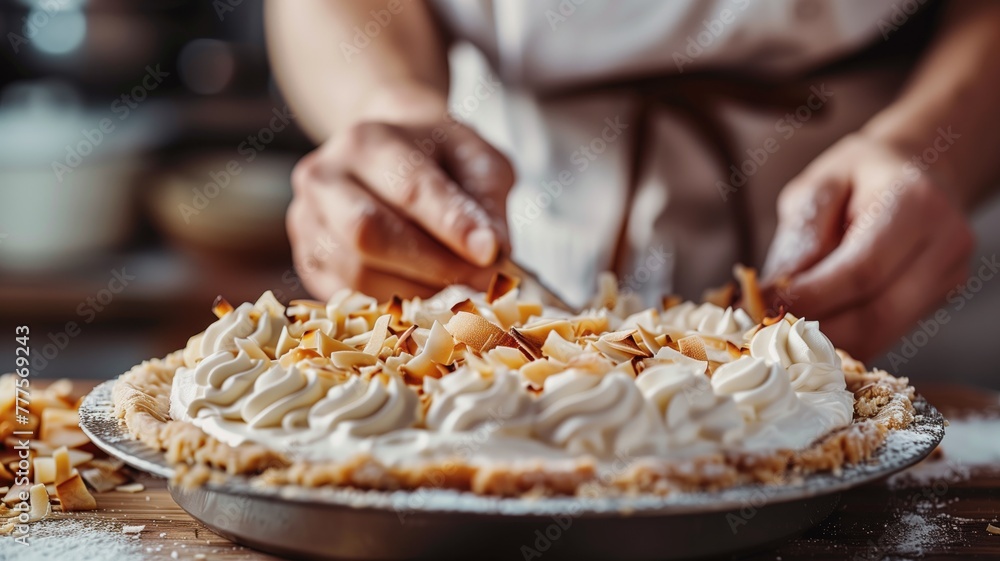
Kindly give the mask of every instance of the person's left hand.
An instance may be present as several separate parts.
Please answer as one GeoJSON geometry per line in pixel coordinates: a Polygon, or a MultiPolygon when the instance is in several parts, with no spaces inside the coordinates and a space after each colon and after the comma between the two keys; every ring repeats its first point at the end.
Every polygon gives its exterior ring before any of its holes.
{"type": "Polygon", "coordinates": [[[819,157],[785,187],[778,198],[778,226],[763,272],[764,287],[787,279],[787,287],[777,292],[781,301],[775,302],[773,290],[769,304],[781,305],[798,316],[821,321],[821,329],[837,345],[863,361],[892,346],[922,318],[940,304],[948,292],[967,280],[968,260],[974,246],[974,237],[959,207],[935,174],[933,165],[916,159],[881,141],[858,134],[844,138],[819,157]]]}

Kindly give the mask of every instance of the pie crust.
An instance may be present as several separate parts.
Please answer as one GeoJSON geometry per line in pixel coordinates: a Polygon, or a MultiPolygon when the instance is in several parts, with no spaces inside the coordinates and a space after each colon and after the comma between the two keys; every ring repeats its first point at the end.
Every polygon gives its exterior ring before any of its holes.
{"type": "MultiPolygon", "coordinates": [[[[195,356],[205,345],[210,330],[193,337],[187,348],[138,364],[119,378],[113,390],[114,409],[136,439],[165,453],[167,460],[175,465],[178,481],[192,486],[234,475],[246,476],[263,485],[340,486],[379,490],[449,489],[499,496],[607,494],[710,490],[751,483],[781,484],[815,472],[832,472],[870,458],[891,431],[906,428],[913,420],[914,390],[907,381],[880,370],[870,370],[840,350],[835,351],[845,390],[853,395],[853,419],[796,449],[720,449],[688,457],[635,456],[616,462],[582,452],[561,460],[522,458],[516,462],[486,461],[474,454],[387,462],[364,450],[343,459],[306,458],[254,441],[232,443],[211,434],[191,421],[171,418],[171,396],[177,372],[195,368],[203,358],[195,356]]],[[[286,329],[267,353],[286,367],[304,360],[332,362],[331,355],[357,362],[342,369],[348,378],[387,367],[387,356],[415,355],[395,364],[399,377],[420,396],[420,418],[413,425],[422,429],[431,402],[424,379],[450,377],[459,363],[481,368],[486,362],[498,363],[516,348],[527,365],[552,358],[554,351],[539,334],[541,306],[518,299],[514,279],[499,279],[486,295],[462,299],[445,311],[436,310],[451,338],[431,349],[442,332],[424,329],[425,342],[415,343],[415,329],[405,312],[413,313],[413,303],[397,299],[378,305],[368,334],[334,339],[320,325],[296,338],[286,329]],[[384,346],[386,339],[394,339],[393,351],[384,346]]],[[[608,318],[625,316],[626,296],[616,293],[616,283],[606,283],[598,300],[604,308],[577,315],[576,334],[581,324],[593,320],[596,331],[585,336],[605,357],[616,356],[615,371],[631,371],[633,377],[642,378],[644,369],[657,362],[649,346],[660,345],[640,328],[622,336],[599,324],[608,318]]],[[[750,328],[741,345],[698,334],[659,338],[677,354],[709,364],[706,377],[720,369],[719,355],[737,361],[751,353],[750,335],[771,324],[795,319],[783,314],[750,328]]],[[[523,387],[534,396],[545,395],[544,381],[553,369],[541,364],[520,373],[523,387]]],[[[294,301],[287,313],[300,323],[317,319],[322,302],[294,301]]],[[[238,311],[224,302],[216,305],[216,314],[223,318],[238,311]]]]}

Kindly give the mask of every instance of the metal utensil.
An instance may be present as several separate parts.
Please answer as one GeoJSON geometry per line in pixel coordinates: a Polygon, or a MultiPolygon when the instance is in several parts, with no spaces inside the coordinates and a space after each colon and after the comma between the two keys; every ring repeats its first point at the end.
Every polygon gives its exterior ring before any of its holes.
{"type": "Polygon", "coordinates": [[[543,305],[559,308],[570,313],[578,313],[576,307],[565,302],[561,297],[539,280],[536,274],[522,266],[508,256],[502,256],[497,263],[497,269],[507,275],[520,278],[521,287],[525,295],[531,297],[539,299],[543,305]]]}

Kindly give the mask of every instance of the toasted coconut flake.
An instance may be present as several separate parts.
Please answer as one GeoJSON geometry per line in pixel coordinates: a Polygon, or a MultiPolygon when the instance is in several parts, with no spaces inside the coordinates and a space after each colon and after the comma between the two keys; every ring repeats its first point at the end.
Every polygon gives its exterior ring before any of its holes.
{"type": "Polygon", "coordinates": [[[52,459],[54,464],[54,481],[57,485],[67,480],[73,475],[74,471],[71,464],[68,450],[64,445],[54,451],[52,459]]]}
{"type": "Polygon", "coordinates": [[[711,303],[724,309],[732,306],[736,300],[736,286],[733,282],[729,282],[721,287],[704,290],[702,297],[703,302],[711,303]]]}
{"type": "Polygon", "coordinates": [[[68,406],[72,405],[73,384],[72,380],[65,378],[54,381],[44,389],[45,393],[63,400],[68,406]]]}
{"type": "Polygon", "coordinates": [[[394,328],[402,325],[403,307],[403,301],[401,297],[394,294],[390,300],[386,303],[384,312],[392,318],[391,324],[394,328]]]}
{"type": "Polygon", "coordinates": [[[781,309],[779,315],[772,317],[764,317],[760,322],[761,326],[765,327],[776,324],[785,319],[787,314],[781,309]]]}
{"type": "Polygon", "coordinates": [[[588,335],[598,335],[607,331],[609,326],[608,316],[603,312],[599,315],[576,318],[572,320],[574,326],[576,337],[582,337],[588,335]]]}
{"type": "Polygon", "coordinates": [[[363,350],[364,353],[377,356],[380,354],[383,345],[388,335],[388,327],[392,316],[388,314],[381,316],[376,320],[371,332],[371,337],[363,350]]]}
{"type": "Polygon", "coordinates": [[[655,355],[663,345],[657,339],[658,336],[654,333],[645,328],[642,324],[638,324],[637,329],[640,339],[645,346],[650,356],[655,355]]]}
{"type": "Polygon", "coordinates": [[[523,379],[527,381],[533,387],[537,389],[543,388],[545,379],[550,376],[565,370],[566,365],[559,362],[548,359],[541,359],[529,363],[520,368],[519,372],[523,379]]]}
{"type": "Polygon", "coordinates": [[[483,318],[467,312],[459,312],[450,319],[446,328],[456,340],[462,342],[480,354],[484,353],[497,346],[518,347],[517,341],[494,324],[483,318]]]}
{"type": "MultiPolygon", "coordinates": [[[[489,362],[503,365],[513,370],[517,370],[529,363],[529,360],[521,350],[502,346],[490,350],[485,354],[489,362]]],[[[470,358],[475,359],[474,355],[469,355],[470,358]]]]}
{"type": "Polygon", "coordinates": [[[517,304],[518,310],[520,317],[520,323],[523,324],[533,317],[540,317],[544,312],[542,304],[538,302],[527,302],[519,301],[517,304]]]}
{"type": "Polygon", "coordinates": [[[415,344],[412,337],[413,334],[417,328],[416,325],[412,325],[404,331],[402,335],[399,336],[394,349],[394,353],[405,352],[412,354],[412,353],[416,352],[415,344]]]}
{"type": "Polygon", "coordinates": [[[336,367],[345,370],[357,369],[364,366],[371,366],[377,364],[377,357],[357,350],[343,350],[332,352],[329,356],[331,363],[336,367]]]}
{"type": "Polygon", "coordinates": [[[46,484],[55,482],[56,474],[55,460],[51,457],[35,457],[32,462],[34,482],[46,484]]]}
{"type": "Polygon", "coordinates": [[[630,361],[632,369],[636,376],[637,376],[643,372],[646,366],[643,358],[638,356],[634,356],[630,361]]]}
{"type": "Polygon", "coordinates": [[[613,272],[605,271],[599,273],[597,281],[598,285],[596,294],[590,305],[592,308],[614,310],[617,304],[619,294],[617,278],[613,272]]]}
{"type": "Polygon", "coordinates": [[[216,317],[220,319],[235,309],[223,296],[219,295],[216,298],[212,306],[212,310],[216,317]]]}
{"type": "Polygon", "coordinates": [[[281,359],[280,358],[293,349],[299,346],[300,340],[293,337],[290,334],[287,326],[283,326],[275,350],[275,358],[281,359]]]}
{"type": "Polygon", "coordinates": [[[727,340],[726,349],[730,357],[735,360],[741,357],[742,353],[741,348],[737,346],[733,343],[727,340]]]}
{"type": "Polygon", "coordinates": [[[708,361],[705,344],[702,338],[696,335],[692,335],[678,340],[677,342],[679,352],[684,355],[699,361],[708,361]]]}
{"type": "Polygon", "coordinates": [[[76,448],[87,444],[91,441],[81,430],[67,427],[63,427],[54,430],[50,432],[44,442],[53,448],[61,446],[65,446],[69,448],[76,448]]]}
{"type": "Polygon", "coordinates": [[[118,486],[114,489],[119,492],[132,493],[137,493],[143,491],[145,488],[143,484],[139,482],[134,482],[118,486]]]}
{"type": "Polygon", "coordinates": [[[545,342],[542,347],[542,351],[544,355],[562,362],[567,362],[585,352],[578,344],[561,337],[557,331],[551,331],[548,335],[545,342]]]}
{"type": "Polygon", "coordinates": [[[754,322],[759,323],[764,319],[766,308],[761,290],[758,282],[756,270],[737,264],[734,268],[734,275],[739,283],[742,299],[742,306],[754,322]]]}
{"type": "Polygon", "coordinates": [[[126,534],[136,534],[140,533],[145,529],[145,525],[123,525],[122,532],[126,534]]]}
{"type": "Polygon", "coordinates": [[[502,329],[506,330],[518,323],[520,320],[520,313],[517,304],[518,291],[511,291],[496,299],[490,307],[502,329]]]}
{"type": "Polygon", "coordinates": [[[20,494],[25,491],[30,491],[31,485],[29,484],[25,484],[21,485],[12,485],[3,498],[2,501],[5,505],[11,506],[21,502],[20,494]]]}
{"type": "Polygon", "coordinates": [[[246,338],[236,338],[234,342],[238,350],[245,352],[251,359],[264,360],[266,361],[272,359],[261,348],[257,343],[250,339],[246,338]]]}
{"type": "Polygon", "coordinates": [[[97,508],[97,502],[87,489],[79,473],[74,472],[72,476],[68,478],[64,481],[56,485],[56,493],[63,511],[76,511],[93,510],[97,508]]]}
{"type": "Polygon", "coordinates": [[[593,344],[603,353],[617,362],[625,362],[630,361],[632,357],[638,356],[647,357],[652,355],[643,350],[638,346],[633,338],[637,330],[629,330],[607,333],[598,338],[593,344]]]}
{"type": "Polygon", "coordinates": [[[453,313],[464,312],[471,313],[477,315],[481,315],[478,309],[471,299],[468,298],[453,305],[449,310],[453,313]]]}
{"type": "Polygon", "coordinates": [[[676,295],[664,295],[661,302],[663,311],[668,310],[680,304],[684,301],[680,296],[676,295]]]}
{"type": "Polygon", "coordinates": [[[34,522],[38,521],[48,516],[51,512],[51,508],[48,493],[44,484],[37,484],[30,487],[29,492],[29,498],[30,508],[28,514],[28,522],[34,522]]]}
{"type": "Polygon", "coordinates": [[[486,299],[487,303],[492,304],[496,300],[518,287],[520,279],[509,276],[501,272],[497,272],[490,281],[486,294],[486,299]]]}
{"type": "Polygon", "coordinates": [[[355,352],[355,349],[329,336],[325,333],[321,331],[316,331],[315,347],[321,356],[329,356],[337,352],[355,352]]]}
{"type": "Polygon", "coordinates": [[[540,348],[544,344],[550,332],[556,331],[563,338],[568,340],[574,338],[575,329],[573,325],[570,321],[563,319],[555,320],[543,320],[524,326],[518,328],[519,334],[540,348]]]}
{"type": "Polygon", "coordinates": [[[113,490],[117,487],[126,483],[129,479],[118,471],[107,471],[94,467],[80,470],[80,474],[87,484],[100,493],[107,492],[113,490]]]}
{"type": "Polygon", "coordinates": [[[319,358],[322,356],[315,349],[305,348],[300,346],[288,352],[282,356],[279,362],[283,367],[288,368],[299,361],[319,358]]]}
{"type": "Polygon", "coordinates": [[[77,430],[79,426],[79,416],[77,411],[72,409],[52,408],[46,408],[40,413],[41,426],[39,435],[42,440],[48,440],[53,433],[59,430],[69,428],[67,429],[77,430]]]}
{"type": "Polygon", "coordinates": [[[986,531],[992,534],[999,535],[1000,535],[1000,527],[996,526],[991,523],[990,522],[987,526],[986,531]]]}
{"type": "Polygon", "coordinates": [[[509,333],[517,342],[520,350],[527,359],[532,360],[536,360],[542,358],[542,352],[540,346],[538,345],[532,340],[526,337],[515,327],[511,327],[509,333]]]}
{"type": "Polygon", "coordinates": [[[436,366],[450,364],[455,345],[455,340],[450,332],[436,320],[431,328],[426,341],[420,353],[408,362],[401,366],[401,370],[416,377],[421,378],[428,376],[438,377],[442,373],[436,366]]]}

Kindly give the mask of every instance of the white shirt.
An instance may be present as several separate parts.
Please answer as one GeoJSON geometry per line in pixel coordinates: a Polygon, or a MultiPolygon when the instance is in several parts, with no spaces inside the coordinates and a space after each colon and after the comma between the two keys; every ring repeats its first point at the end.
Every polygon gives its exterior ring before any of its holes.
{"type": "Polygon", "coordinates": [[[506,0],[436,0],[437,12],[454,35],[477,46],[492,68],[472,68],[461,59],[454,66],[453,108],[512,158],[519,178],[507,204],[514,256],[570,301],[580,305],[593,294],[597,272],[614,269],[626,287],[651,301],[669,292],[697,298],[703,288],[728,281],[732,264],[743,259],[759,266],[775,225],[774,199],[782,186],[833,141],[854,130],[891,100],[905,75],[905,68],[801,78],[891,35],[909,17],[899,0],[694,1],[506,0]],[[704,99],[705,109],[735,152],[732,158],[720,157],[720,145],[689,108],[659,97],[673,93],[670,85],[651,99],[627,88],[589,92],[595,86],[644,77],[676,77],[683,80],[706,72],[766,78],[786,82],[790,102],[768,107],[726,97],[726,85],[718,86],[718,98],[704,99]],[[779,148],[749,175],[740,195],[753,222],[748,228],[734,219],[734,202],[718,184],[732,182],[731,164],[740,167],[770,138],[779,148]],[[496,72],[505,86],[485,96],[470,88],[496,72]],[[783,116],[808,103],[820,107],[805,119],[782,122],[783,116]],[[738,250],[742,239],[753,251],[749,257],[738,250]]]}

